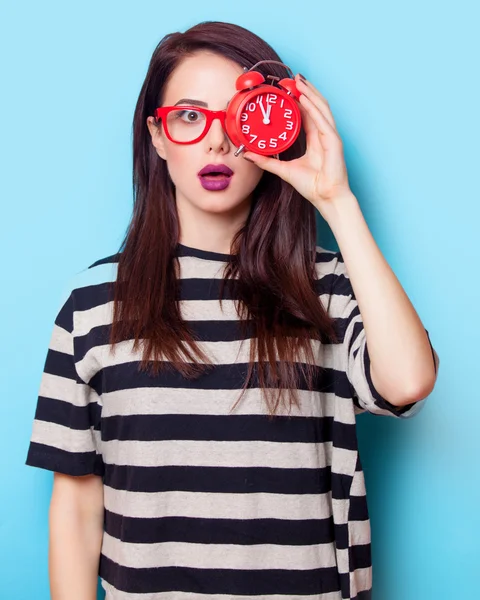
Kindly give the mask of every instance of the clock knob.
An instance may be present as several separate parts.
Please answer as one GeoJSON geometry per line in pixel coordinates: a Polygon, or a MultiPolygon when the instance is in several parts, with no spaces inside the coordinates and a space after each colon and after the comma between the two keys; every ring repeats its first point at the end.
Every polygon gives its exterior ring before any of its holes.
{"type": "Polygon", "coordinates": [[[260,72],[256,71],[249,71],[237,77],[236,84],[236,90],[244,90],[255,87],[265,82],[265,78],[260,72]]]}
{"type": "Polygon", "coordinates": [[[278,82],[278,86],[291,94],[295,99],[299,100],[300,94],[300,93],[297,88],[294,80],[289,78],[284,78],[278,82]]]}

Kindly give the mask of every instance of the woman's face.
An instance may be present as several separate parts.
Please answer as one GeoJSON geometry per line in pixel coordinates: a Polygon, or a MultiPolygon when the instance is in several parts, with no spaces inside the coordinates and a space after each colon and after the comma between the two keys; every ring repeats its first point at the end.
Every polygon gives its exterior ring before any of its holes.
{"type": "MultiPolygon", "coordinates": [[[[231,142],[218,119],[213,120],[209,131],[203,139],[193,144],[182,145],[172,142],[166,137],[162,126],[156,127],[153,117],[148,117],[147,122],[154,146],[159,156],[166,160],[170,176],[176,189],[176,197],[177,205],[190,204],[194,208],[210,213],[244,212],[251,202],[251,195],[261,178],[263,170],[240,156],[234,157],[237,147],[231,142]],[[234,173],[227,188],[219,191],[211,191],[203,188],[198,174],[202,168],[211,163],[220,163],[228,166],[234,173]]],[[[166,84],[163,106],[172,106],[184,99],[194,99],[206,104],[206,108],[213,110],[225,110],[227,104],[237,91],[235,85],[236,80],[243,72],[242,67],[220,55],[204,51],[183,59],[173,72],[166,84]]]]}

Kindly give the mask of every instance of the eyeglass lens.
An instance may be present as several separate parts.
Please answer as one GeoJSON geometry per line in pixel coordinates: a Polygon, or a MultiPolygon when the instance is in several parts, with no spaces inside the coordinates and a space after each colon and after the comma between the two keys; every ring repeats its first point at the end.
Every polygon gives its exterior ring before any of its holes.
{"type": "Polygon", "coordinates": [[[173,140],[180,142],[187,142],[192,141],[201,136],[206,126],[207,121],[206,116],[202,111],[196,110],[179,108],[171,111],[167,114],[166,124],[169,133],[173,140]]]}

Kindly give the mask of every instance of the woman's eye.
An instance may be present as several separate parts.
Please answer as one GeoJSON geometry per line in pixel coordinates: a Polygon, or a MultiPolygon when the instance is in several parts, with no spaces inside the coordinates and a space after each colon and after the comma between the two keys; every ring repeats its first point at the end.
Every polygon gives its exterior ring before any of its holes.
{"type": "Polygon", "coordinates": [[[201,119],[202,115],[203,114],[197,111],[181,111],[178,117],[185,121],[190,123],[194,123],[201,119]]]}

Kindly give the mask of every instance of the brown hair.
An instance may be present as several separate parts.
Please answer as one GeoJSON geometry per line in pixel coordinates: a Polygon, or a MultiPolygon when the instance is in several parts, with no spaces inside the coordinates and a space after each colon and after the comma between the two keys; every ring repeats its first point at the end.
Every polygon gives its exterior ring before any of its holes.
{"type": "MultiPolygon", "coordinates": [[[[120,249],[110,344],[134,338],[133,350],[144,344],[140,368],[146,371],[149,365],[154,376],[162,369],[175,368],[186,378],[196,378],[204,372],[210,360],[196,344],[195,336],[181,316],[177,300],[179,292],[177,246],[179,230],[174,187],[168,173],[166,161],[159,157],[152,144],[146,121],[162,103],[165,84],[175,68],[184,57],[203,50],[214,52],[248,68],[261,60],[281,60],[277,53],[257,35],[240,26],[222,22],[202,22],[183,32],[167,34],[154,50],[135,109],[133,124],[133,181],[134,201],[133,214],[120,249]]],[[[264,391],[269,415],[274,415],[284,390],[291,390],[290,403],[298,404],[296,388],[304,385],[301,376],[310,390],[314,385],[317,370],[311,340],[337,341],[333,322],[321,303],[315,282],[316,228],[314,207],[291,186],[266,170],[254,191],[250,212],[245,224],[237,233],[231,243],[231,258],[227,263],[220,293],[220,303],[225,285],[231,286],[241,324],[244,339],[252,338],[248,373],[238,403],[247,388],[255,368],[260,386],[264,391]],[[274,401],[270,400],[276,388],[279,392],[274,401]]],[[[305,134],[303,128],[295,143],[280,157],[289,161],[305,153],[305,134]]],[[[289,76],[284,66],[268,63],[256,67],[266,75],[289,76]]]]}

